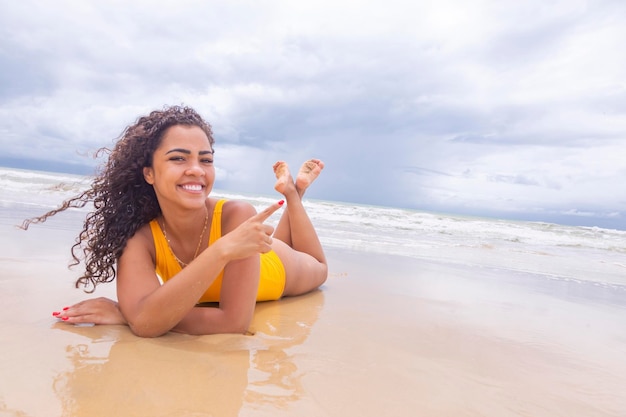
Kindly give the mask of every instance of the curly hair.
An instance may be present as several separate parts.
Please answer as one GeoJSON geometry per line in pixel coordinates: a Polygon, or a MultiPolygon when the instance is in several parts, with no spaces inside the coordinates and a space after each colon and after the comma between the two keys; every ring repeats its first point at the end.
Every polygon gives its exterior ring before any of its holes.
{"type": "Polygon", "coordinates": [[[71,249],[73,261],[70,266],[77,266],[81,260],[81,249],[86,271],[76,280],[76,287],[83,286],[86,292],[92,293],[98,284],[113,281],[116,276],[115,266],[129,239],[136,233],[138,229],[160,215],[161,210],[152,186],[145,181],[142,168],[152,167],[154,153],[168,128],[177,125],[197,126],[203,130],[213,147],[214,141],[211,126],[194,110],[188,107],[170,106],[139,118],[135,123],[124,130],[112,150],[103,147],[97,151],[95,155],[108,154],[108,159],[93,180],[89,189],[80,194],[65,201],[57,208],[41,216],[25,220],[21,227],[26,230],[30,224],[44,222],[49,217],[70,208],[81,208],[92,202],[95,209],[86,216],[82,230],[71,249]]]}

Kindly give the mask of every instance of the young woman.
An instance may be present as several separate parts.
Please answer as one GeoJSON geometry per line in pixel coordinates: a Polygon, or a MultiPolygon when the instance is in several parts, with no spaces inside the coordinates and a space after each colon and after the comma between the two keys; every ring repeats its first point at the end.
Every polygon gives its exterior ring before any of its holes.
{"type": "Polygon", "coordinates": [[[84,257],[86,271],[76,282],[92,291],[97,284],[117,279],[117,302],[104,298],[89,299],[52,314],[67,323],[127,324],[137,336],[154,337],[172,331],[194,334],[245,333],[252,318],[256,302],[303,294],[319,287],[327,278],[327,264],[322,246],[301,201],[304,192],[325,166],[319,159],[305,161],[294,181],[285,162],[277,162],[273,167],[277,180],[275,188],[285,198],[257,214],[250,204],[237,201],[225,201],[210,197],[215,178],[213,138],[210,126],[191,108],[174,106],[145,115],[126,129],[112,151],[102,149],[110,155],[107,162],[88,190],[41,217],[25,221],[24,228],[70,207],[82,207],[91,202],[95,209],[86,218],[83,230],[72,250],[75,265],[84,257]],[[286,206],[275,230],[263,222],[286,202],[286,206]],[[217,306],[198,306],[203,302],[218,302],[217,306]]]}

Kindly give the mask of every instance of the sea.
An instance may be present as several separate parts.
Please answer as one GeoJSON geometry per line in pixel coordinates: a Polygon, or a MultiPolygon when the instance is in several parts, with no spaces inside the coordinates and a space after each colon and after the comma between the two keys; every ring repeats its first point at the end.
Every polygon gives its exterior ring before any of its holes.
{"type": "MultiPolygon", "coordinates": [[[[443,214],[399,208],[374,206],[332,201],[305,199],[304,204],[326,251],[347,251],[393,255],[462,266],[505,270],[531,274],[550,280],[577,281],[606,288],[626,295],[626,231],[589,227],[580,227],[539,222],[517,221],[443,214]]],[[[0,226],[19,225],[23,219],[42,214],[58,206],[62,201],[79,193],[90,185],[90,177],[70,174],[34,171],[0,167],[0,226]]],[[[247,201],[260,210],[276,201],[276,196],[270,195],[237,193],[218,189],[213,191],[213,196],[247,201]]],[[[54,217],[43,224],[32,227],[60,228],[73,227],[78,232],[89,207],[61,214],[61,223],[54,217]]],[[[268,222],[276,222],[279,216],[275,215],[268,222]]]]}

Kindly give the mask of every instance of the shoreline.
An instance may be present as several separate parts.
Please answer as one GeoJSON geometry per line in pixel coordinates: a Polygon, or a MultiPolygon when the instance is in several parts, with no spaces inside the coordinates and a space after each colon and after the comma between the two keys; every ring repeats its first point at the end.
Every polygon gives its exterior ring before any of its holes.
{"type": "Polygon", "coordinates": [[[37,225],[26,232],[2,224],[0,300],[9,313],[0,318],[0,371],[13,377],[0,380],[0,414],[36,416],[114,415],[325,416],[433,415],[438,416],[617,416],[626,414],[626,360],[622,358],[626,347],[626,295],[619,287],[552,279],[534,274],[348,250],[329,250],[330,277],[321,290],[303,296],[258,304],[251,327],[254,336],[229,335],[191,336],[170,333],[157,339],[143,339],[132,335],[126,326],[76,327],[55,321],[50,312],[81,299],[100,296],[115,297],[115,283],[100,285],[92,296],[74,288],[76,273],[66,268],[75,233],[69,222],[51,225],[37,225]]]}

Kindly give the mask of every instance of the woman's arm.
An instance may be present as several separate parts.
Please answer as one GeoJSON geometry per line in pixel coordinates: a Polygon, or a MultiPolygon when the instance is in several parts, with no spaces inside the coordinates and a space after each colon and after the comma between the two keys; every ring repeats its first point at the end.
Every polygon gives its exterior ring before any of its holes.
{"type": "MultiPolygon", "coordinates": [[[[203,307],[195,307],[173,330],[185,333],[194,334],[229,333],[246,333],[253,317],[258,289],[260,272],[260,256],[256,254],[247,258],[229,262],[224,269],[224,275],[222,281],[219,308],[203,307]]],[[[235,230],[242,223],[240,218],[242,210],[240,202],[231,201],[224,204],[222,219],[222,236],[227,235],[235,230]]]]}
{"type": "Polygon", "coordinates": [[[254,208],[247,204],[238,203],[232,206],[223,223],[226,234],[203,252],[176,276],[161,285],[156,278],[151,250],[153,243],[149,231],[138,233],[130,239],[118,263],[117,291],[120,309],[133,332],[139,336],[152,337],[161,335],[172,329],[183,332],[201,334],[229,332],[245,332],[253,314],[259,275],[258,254],[271,250],[268,238],[274,228],[262,223],[281,206],[277,203],[254,216],[254,208]],[[222,269],[225,270],[219,309],[211,308],[194,308],[197,302],[222,269]]]}
{"type": "Polygon", "coordinates": [[[174,331],[191,334],[238,333],[242,334],[246,332],[252,319],[256,302],[259,277],[259,255],[229,263],[225,269],[222,283],[219,307],[194,307],[173,329],[174,331]]]}

